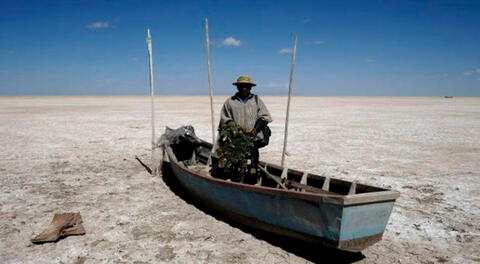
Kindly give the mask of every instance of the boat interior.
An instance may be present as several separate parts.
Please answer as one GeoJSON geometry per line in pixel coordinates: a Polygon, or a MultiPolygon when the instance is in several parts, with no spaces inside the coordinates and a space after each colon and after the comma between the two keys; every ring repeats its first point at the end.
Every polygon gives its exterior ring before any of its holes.
{"type": "Polygon", "coordinates": [[[181,166],[205,177],[213,177],[245,184],[302,192],[323,193],[342,195],[351,195],[374,192],[388,191],[390,190],[381,188],[357,183],[314,174],[288,168],[283,168],[277,165],[266,163],[260,161],[259,173],[253,176],[238,178],[233,178],[221,173],[216,173],[213,169],[218,162],[214,156],[209,160],[211,154],[212,144],[204,141],[193,144],[168,145],[167,147],[173,152],[176,159],[181,166]]]}

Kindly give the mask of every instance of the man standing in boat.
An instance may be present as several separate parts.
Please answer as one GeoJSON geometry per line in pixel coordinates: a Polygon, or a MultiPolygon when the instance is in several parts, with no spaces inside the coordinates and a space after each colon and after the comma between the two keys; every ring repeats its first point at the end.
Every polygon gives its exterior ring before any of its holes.
{"type": "Polygon", "coordinates": [[[220,128],[226,125],[230,122],[234,122],[241,127],[253,137],[254,146],[251,151],[251,165],[250,174],[257,174],[257,171],[259,159],[259,153],[258,149],[267,145],[269,135],[263,135],[270,131],[267,126],[268,123],[272,122],[272,118],[263,101],[256,95],[251,92],[252,87],[256,86],[249,76],[241,76],[232,84],[237,87],[238,93],[226,99],[221,111],[220,124],[220,128]]]}

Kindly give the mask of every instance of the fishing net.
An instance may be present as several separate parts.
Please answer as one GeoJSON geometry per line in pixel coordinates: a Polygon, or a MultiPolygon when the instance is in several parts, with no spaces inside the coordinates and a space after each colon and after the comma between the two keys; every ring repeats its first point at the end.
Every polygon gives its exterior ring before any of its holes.
{"type": "Polygon", "coordinates": [[[219,147],[215,153],[219,156],[218,166],[223,169],[225,173],[228,173],[240,175],[245,175],[248,171],[251,164],[251,152],[254,145],[252,136],[241,127],[234,122],[230,122],[220,128],[220,134],[219,147]]]}

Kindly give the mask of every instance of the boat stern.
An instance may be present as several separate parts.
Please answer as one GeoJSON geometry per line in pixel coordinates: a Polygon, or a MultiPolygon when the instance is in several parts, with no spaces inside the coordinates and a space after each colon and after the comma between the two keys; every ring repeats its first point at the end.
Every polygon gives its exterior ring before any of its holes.
{"type": "Polygon", "coordinates": [[[375,243],[381,240],[389,219],[395,200],[388,201],[352,205],[343,207],[341,226],[340,229],[340,235],[338,243],[338,248],[348,251],[358,252],[375,243]]]}

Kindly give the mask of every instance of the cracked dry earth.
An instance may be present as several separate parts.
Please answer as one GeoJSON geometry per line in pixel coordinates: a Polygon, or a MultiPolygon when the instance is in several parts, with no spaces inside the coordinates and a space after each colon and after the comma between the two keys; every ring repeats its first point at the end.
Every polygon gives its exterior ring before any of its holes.
{"type": "MultiPolygon", "coordinates": [[[[0,237],[0,263],[309,263],[313,262],[334,263],[480,263],[480,98],[429,98],[293,97],[287,164],[293,168],[398,190],[402,193],[395,206],[382,241],[357,254],[346,253],[269,236],[228,222],[198,205],[169,183],[166,177],[151,177],[135,159],[135,154],[148,165],[150,140],[149,99],[145,97],[0,97],[0,237]],[[81,211],[87,235],[64,238],[56,243],[33,245],[28,240],[47,226],[55,212],[81,211]]],[[[157,101],[157,132],[166,125],[173,127],[191,123],[201,138],[211,139],[208,97],[158,96],[157,101]]],[[[275,120],[271,126],[273,133],[271,145],[261,150],[262,160],[278,164],[281,157],[286,97],[263,97],[275,120]]],[[[214,100],[217,114],[225,97],[218,95],[214,100]]]]}

